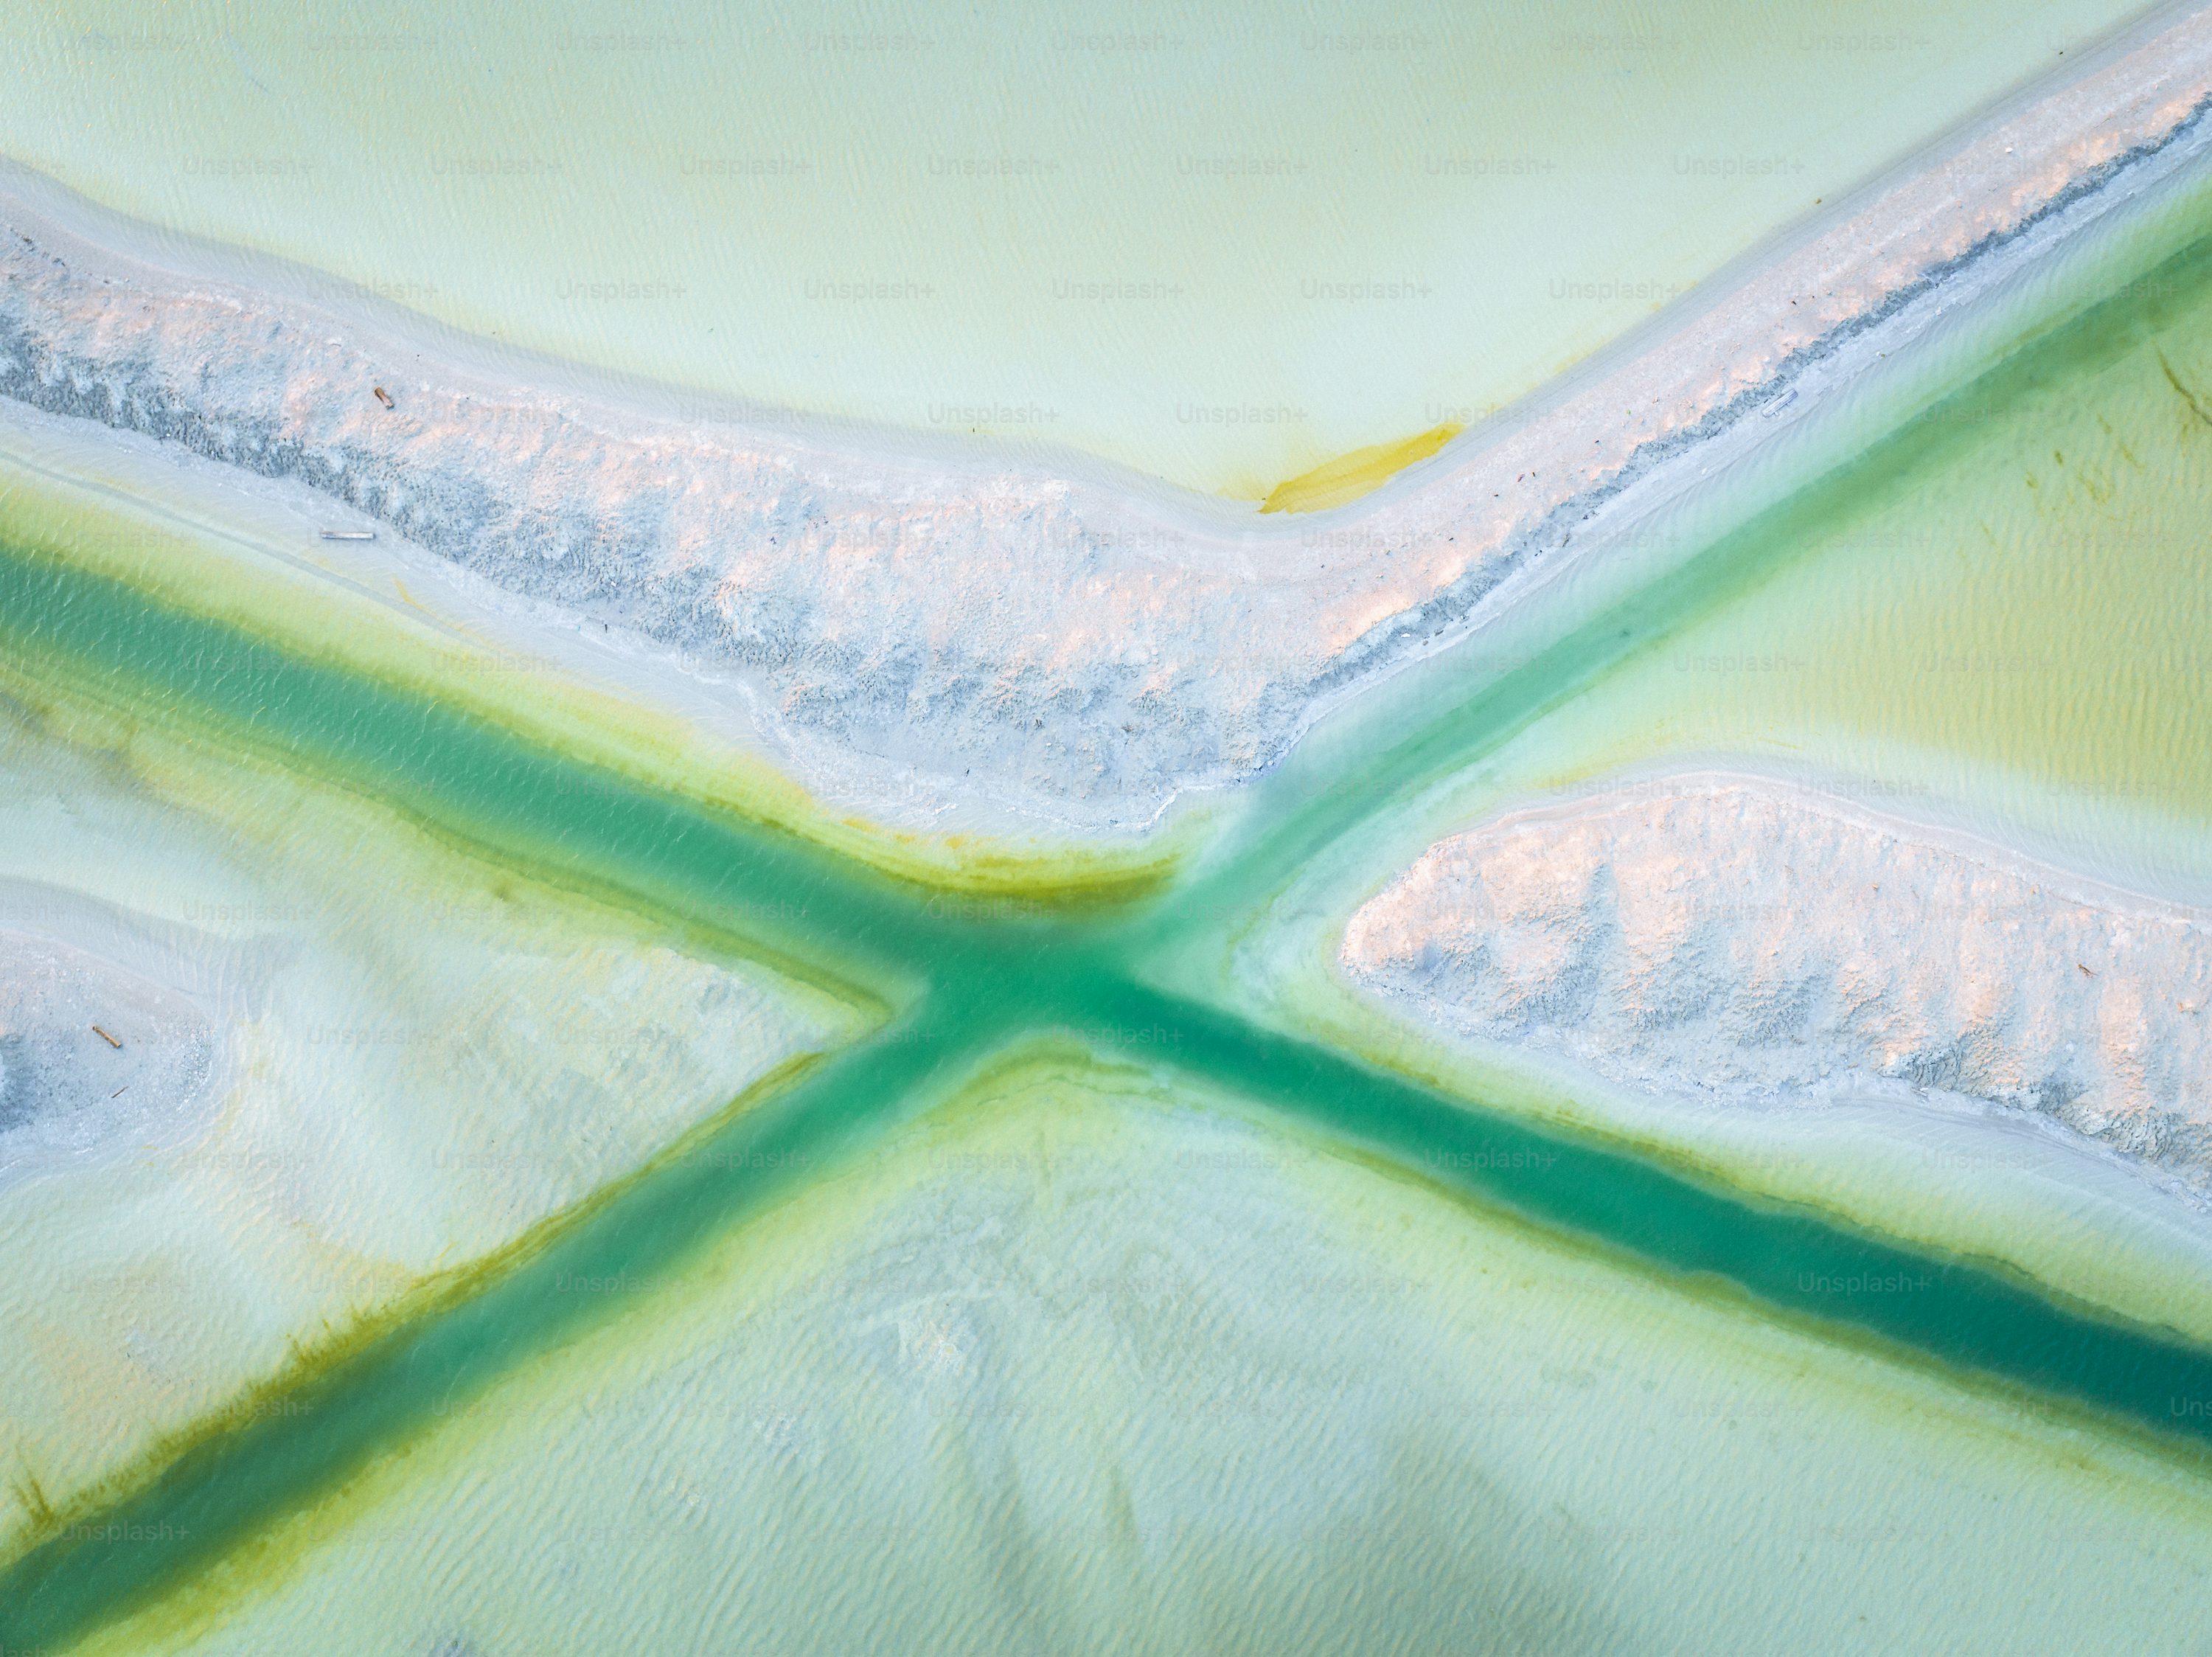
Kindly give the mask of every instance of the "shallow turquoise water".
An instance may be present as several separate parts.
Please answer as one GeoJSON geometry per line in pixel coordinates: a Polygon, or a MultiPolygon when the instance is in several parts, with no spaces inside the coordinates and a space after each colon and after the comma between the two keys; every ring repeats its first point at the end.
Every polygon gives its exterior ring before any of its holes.
{"type": "MultiPolygon", "coordinates": [[[[108,1617],[389,1444],[587,1315],[557,1284],[574,1276],[651,1282],[783,1187],[794,1167],[818,1169],[887,1118],[916,1109],[969,1066],[1027,1029],[1069,1029],[1103,1051],[1170,1064],[1304,1118],[1437,1184],[1680,1279],[1748,1296],[1772,1309],[2134,1422],[2196,1453],[2212,1444],[2212,1418],[2178,1405],[2212,1398],[2212,1355],[2065,1309],[1978,1264],[1916,1255],[1814,1215],[1759,1205],[1601,1145],[1546,1132],[1140,983],[1129,958],[1172,944],[1174,905],[1117,934],[1115,917],[947,917],[937,894],[848,867],[788,834],[715,817],[538,751],[428,701],[298,660],[222,626],[153,606],[120,585],[18,554],[0,555],[0,636],[19,663],[40,659],[76,685],[185,711],[208,733],[346,779],[491,852],[721,930],[763,938],[821,971],[884,986],[930,983],[884,1033],[636,1182],[532,1258],[451,1310],[395,1332],[305,1387],[293,1409],[201,1445],[111,1515],[127,1543],[92,1538],[48,1544],[9,1570],[0,1642],[37,1647],[108,1617]]],[[[1451,743],[1467,749],[1523,716],[1510,695],[1467,708],[1401,755],[1402,775],[1418,781],[1451,743]]],[[[1585,648],[1612,649],[1619,631],[1607,626],[1585,648]]]]}
{"type": "MultiPolygon", "coordinates": [[[[1602,1144],[1539,1129],[1155,986],[1151,971],[1266,897],[1384,805],[1424,789],[1770,575],[1874,492],[1899,487],[1961,424],[1937,411],[1692,559],[1671,576],[1357,765],[1334,790],[1276,820],[1232,863],[1146,907],[1065,912],[956,898],[848,864],[793,834],[717,813],[537,748],[434,699],[340,672],[47,558],[0,548],[0,646],[15,669],[363,790],[483,856],[752,945],[821,980],[863,988],[894,1008],[891,1027],[622,1190],[538,1253],[447,1311],[392,1333],[301,1387],[283,1409],[197,1447],[82,1536],[45,1546],[0,1575],[0,1646],[43,1647],[119,1614],[624,1301],[562,1293],[564,1277],[648,1283],[681,1271],[707,1243],[945,1093],[995,1050],[1035,1029],[1067,1030],[1101,1051],[1184,1072],[1304,1120],[1403,1173],[1629,1264],[1655,1283],[1719,1296],[2001,1389],[2033,1411],[2061,1403],[2143,1435],[2194,1466],[2212,1442],[2212,1354],[2059,1304],[1988,1265],[1905,1250],[1825,1216],[1759,1203],[1602,1144]]],[[[2109,358],[2130,340],[2147,295],[2212,277],[2212,244],[2199,244],[2162,273],[2166,288],[2124,295],[1960,393],[1986,404],[2109,358]]]]}

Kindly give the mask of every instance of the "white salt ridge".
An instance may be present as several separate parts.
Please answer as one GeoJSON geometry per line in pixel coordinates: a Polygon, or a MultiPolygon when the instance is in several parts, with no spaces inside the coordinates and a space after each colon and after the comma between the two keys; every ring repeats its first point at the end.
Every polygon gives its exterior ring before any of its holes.
{"type": "Polygon", "coordinates": [[[1457,636],[1509,575],[1565,547],[1599,504],[1778,401],[1816,364],[1826,379],[1909,300],[1940,307],[1962,264],[2000,247],[2190,129],[2212,87],[2212,21],[2200,15],[2041,100],[1744,276],[1654,340],[1622,351],[1352,508],[1319,518],[1255,518],[1082,466],[914,454],[629,406],[616,392],[543,385],[544,367],[467,368],[356,314],[230,278],[191,276],[82,240],[24,202],[0,200],[0,393],[44,411],[160,438],[254,476],[299,481],[503,589],[641,641],[735,687],[804,783],[831,795],[855,771],[906,769],[939,792],[1085,829],[1144,827],[1182,791],[1243,781],[1277,761],[1326,699],[1457,636]]]}
{"type": "Polygon", "coordinates": [[[2087,887],[1998,852],[1759,781],[1686,779],[1554,808],[1507,815],[1437,844],[1352,918],[1340,957],[1353,980],[1423,1022],[1464,1038],[1554,1054],[1620,1083],[1712,1102],[1749,1105],[1878,1088],[2040,1114],[2130,1159],[2168,1168],[2202,1194],[2212,1182],[2212,916],[2087,887]]]}

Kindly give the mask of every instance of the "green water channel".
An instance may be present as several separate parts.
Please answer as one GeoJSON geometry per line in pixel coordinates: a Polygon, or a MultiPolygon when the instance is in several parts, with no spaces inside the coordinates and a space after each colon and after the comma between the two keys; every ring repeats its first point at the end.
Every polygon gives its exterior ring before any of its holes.
{"type": "MultiPolygon", "coordinates": [[[[651,1282],[839,1151],[939,1098],[991,1055],[1031,1032],[1070,1031],[1099,1050],[1186,1071],[1319,1124],[1366,1152],[1480,1203],[1638,1263],[1666,1281],[1753,1301],[1843,1337],[1951,1366],[1997,1386],[2090,1409],[2156,1435],[2189,1458],[2212,1448],[2212,1354],[2053,1301],[1989,1264],[1914,1253],[1824,1215],[1760,1203],[1605,1144],[1547,1131],[1150,984],[1146,964],[1202,944],[1233,903],[1255,902],[1383,804],[1468,761],[1784,557],[1800,531],[1893,478],[1929,439],[1911,429],[1439,716],[1190,890],[1115,911],[955,898],[851,864],[787,832],[731,818],[530,746],[484,720],[299,655],[47,557],[0,549],[0,646],[21,670],[355,787],[493,859],[665,915],[886,1006],[885,1029],[591,1204],[538,1252],[436,1313],[394,1330],[301,1383],[284,1405],[199,1443],[115,1505],[50,1539],[0,1575],[0,1647],[52,1648],[130,1609],[415,1432],[626,1297],[563,1295],[564,1277],[651,1282]]],[[[2003,395],[2008,375],[2045,375],[2124,346],[2136,312],[2106,307],[1964,394],[2003,395]]],[[[2212,247],[2175,261],[2178,278],[2212,275],[2212,247]]]]}
{"type": "Polygon", "coordinates": [[[1496,748],[1537,717],[1778,570],[1872,495],[1902,489],[1966,439],[1957,408],[1996,406],[2136,347],[2179,300],[2212,284],[2212,240],[2008,361],[1917,421],[1355,767],[1180,891],[1116,908],[955,896],[868,869],[775,826],[745,821],[531,745],[485,719],[297,654],[46,555],[0,547],[0,649],[20,673],[355,788],[491,860],[656,913],[887,1010],[881,1032],[720,1124],[580,1212],[539,1249],[458,1299],[313,1373],[275,1410],[202,1441],[110,1508],[64,1530],[0,1573],[0,1649],[55,1648],[160,1592],[628,1297],[562,1294],[564,1277],[653,1282],[810,1171],[944,1095],[993,1055],[1031,1033],[1070,1032],[1099,1051],[1189,1073],[1315,1124],[1370,1155],[1480,1203],[1636,1263],[1666,1282],[1753,1301],[1839,1337],[1947,1366],[2046,1407],[2086,1407],[2196,1459],[2212,1448],[2212,1353],[2056,1301],[1989,1264],[1911,1252],[1826,1215],[1760,1202],[1605,1143],[1542,1129],[1155,985],[1160,963],[1208,947],[1231,917],[1257,910],[1310,860],[1374,816],[1496,748]]]}
{"type": "MultiPolygon", "coordinates": [[[[1268,824],[1206,880],[1196,905],[1215,914],[1254,911],[1285,886],[1314,856],[1397,801],[1449,777],[1607,679],[1604,714],[1617,729],[1675,712],[1658,647],[1692,638],[1716,615],[1729,618],[1833,544],[1850,545],[1869,516],[1942,510],[1995,461],[1984,451],[2007,411],[2062,400],[2068,391],[2140,357],[2153,366],[2136,375],[2159,405],[2186,399],[2165,353],[2182,339],[2200,354],[2212,334],[2212,237],[2204,237],[1961,387],[1856,456],[1727,534],[1405,737],[1350,766],[1268,824]]],[[[2088,787],[2136,787],[2159,777],[2160,801],[2193,818],[2212,810],[2197,715],[2205,685],[2201,639],[2189,632],[2202,585],[2200,522],[2203,496],[2195,490],[2212,416],[2191,412],[2163,462],[2154,530],[2113,509],[2044,526],[2050,545],[2009,551],[2009,564],[1965,590],[1965,600],[1986,606],[2008,597],[2029,623],[2066,634],[2063,645],[2039,643],[2036,664],[2051,683],[2000,684],[2014,703],[2066,702],[2076,729],[2053,734],[2051,719],[2014,739],[2005,703],[1987,694],[1966,709],[1943,704],[1917,660],[1946,649],[1984,650],[1987,618],[1956,618],[1932,600],[1917,610],[1897,603],[1850,643],[1876,661],[1865,673],[1869,722],[1908,723],[1890,704],[1925,704],[1954,727],[1971,724],[2006,763],[2025,767],[2040,760],[2087,773],[2088,787]],[[2153,643],[2083,622],[2114,610],[2165,629],[2153,643]],[[2006,578],[2047,584],[2014,594],[1999,584],[2006,578]]],[[[1713,648],[1814,648],[1756,619],[1742,623],[1713,648]]],[[[1809,617],[1833,612],[1843,588],[1802,582],[1786,594],[1809,617]]],[[[1931,535],[1925,555],[1938,577],[1960,560],[1931,535]]],[[[1955,515],[1972,521],[1972,498],[1955,515]]]]}

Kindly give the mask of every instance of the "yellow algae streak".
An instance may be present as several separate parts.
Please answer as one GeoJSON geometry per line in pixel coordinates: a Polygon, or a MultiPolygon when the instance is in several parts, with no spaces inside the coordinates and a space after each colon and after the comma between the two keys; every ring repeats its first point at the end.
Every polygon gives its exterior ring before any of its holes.
{"type": "Polygon", "coordinates": [[[1261,513],[1316,511],[1349,503],[1373,491],[1402,470],[1439,452],[1464,429],[1457,423],[1443,423],[1401,442],[1358,448],[1278,484],[1263,500],[1261,513]]]}

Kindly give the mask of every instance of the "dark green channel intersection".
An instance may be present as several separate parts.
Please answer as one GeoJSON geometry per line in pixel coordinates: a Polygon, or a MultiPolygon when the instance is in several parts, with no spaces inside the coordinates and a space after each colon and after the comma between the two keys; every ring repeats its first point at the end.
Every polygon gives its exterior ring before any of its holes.
{"type": "Polygon", "coordinates": [[[53,1648],[143,1602],[397,1443],[429,1429],[499,1376],[632,1299],[564,1293],[563,1279],[618,1280],[647,1294],[708,1239],[855,1150],[1025,1036],[1071,1035],[1102,1053],[1184,1071],[1314,1125],[1350,1148],[1685,1288],[1745,1298],[1838,1337],[1951,1367],[2033,1401],[2082,1407],[2148,1433],[2194,1461],[2212,1451],[2212,1416],[2176,1410],[2175,1400],[2212,1398],[2212,1352],[2058,1303],[1992,1267],[1905,1249],[1826,1215],[1768,1203],[1601,1141],[1539,1127],[1146,982],[1146,961],[1218,943],[1230,915],[1255,907],[1312,853],[1452,758],[1464,765],[1661,629],[1678,604],[1649,593],[1635,620],[1602,616],[1517,673],[1492,684],[1283,822],[1244,857],[1191,886],[1112,912],[955,896],[893,880],[771,826],[742,821],[529,746],[497,727],[422,697],[298,657],[227,625],[161,606],[128,587],[39,556],[0,550],[0,649],[20,669],[370,794],[491,860],[561,879],[755,950],[810,978],[880,996],[895,1010],[887,1026],[586,1209],[538,1249],[454,1304],[386,1333],[234,1429],[204,1440],[127,1497],[47,1541],[0,1573],[0,1650],[53,1648]]]}
{"type": "Polygon", "coordinates": [[[40,552],[0,546],[0,657],[23,684],[51,683],[208,744],[310,773],[373,798],[484,859],[659,917],[702,940],[885,1008],[889,1023],[576,1212],[538,1247],[434,1312],[386,1331],[232,1429],[207,1436],[130,1493],[0,1569],[0,1651],[54,1649],[158,1593],[410,1435],[429,1429],[501,1375],[635,1299],[561,1290],[574,1276],[652,1288],[682,1272],[691,1250],[867,1143],[1028,1037],[1072,1037],[1103,1054],[1185,1072],[1311,1125],[1350,1150],[1689,1291],[1735,1297],[1810,1329],[2009,1392],[2025,1409],[2084,1408],[2199,1465],[2212,1465],[2212,1354],[2163,1331],[2123,1325],[2045,1294],[1992,1264],[1944,1258],[1875,1236],[1832,1215],[1771,1203],[1613,1143],[1540,1126],[1156,985],[1146,965],[1220,948],[1321,853],[1383,810],[1471,765],[1620,663],[1782,564],[1820,525],[1960,439],[1954,405],[2000,403],[2064,364],[2103,360],[2133,340],[2159,297],[2212,283],[2212,241],[1987,372],[1941,405],[1389,745],[1366,752],[1270,822],[1239,854],[1177,886],[1113,910],[969,896],[906,883],[803,838],[551,752],[436,699],[313,660],[40,552]]]}

